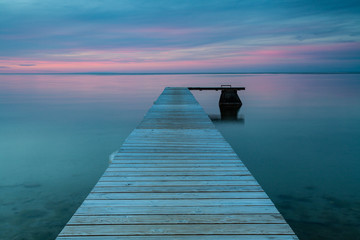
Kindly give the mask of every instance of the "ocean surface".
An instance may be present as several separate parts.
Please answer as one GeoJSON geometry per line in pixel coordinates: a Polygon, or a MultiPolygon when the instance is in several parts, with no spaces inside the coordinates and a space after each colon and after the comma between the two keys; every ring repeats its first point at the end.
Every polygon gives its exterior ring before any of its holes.
{"type": "Polygon", "coordinates": [[[259,182],[288,222],[301,239],[360,239],[360,74],[197,74],[145,75],[0,75],[0,239],[39,239],[43,240],[54,239],[82,202],[107,167],[110,154],[117,150],[128,135],[137,125],[166,86],[219,86],[224,83],[247,88],[239,94],[243,104],[236,121],[221,121],[218,106],[219,92],[202,91],[193,93],[215,124],[259,182]]]}

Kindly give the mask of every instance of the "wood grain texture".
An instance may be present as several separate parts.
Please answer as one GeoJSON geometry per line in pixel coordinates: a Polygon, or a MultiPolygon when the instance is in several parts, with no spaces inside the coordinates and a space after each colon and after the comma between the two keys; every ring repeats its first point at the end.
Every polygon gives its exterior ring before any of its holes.
{"type": "Polygon", "coordinates": [[[165,88],[139,125],[127,138],[105,172],[91,192],[58,236],[57,240],[78,240],[89,239],[120,240],[169,239],[190,240],[196,239],[207,240],[295,240],[296,236],[267,195],[216,128],[187,88],[165,88]]]}
{"type": "Polygon", "coordinates": [[[143,236],[89,236],[91,235],[83,236],[76,236],[58,237],[57,240],[117,240],[199,240],[197,239],[206,240],[299,240],[295,235],[220,235],[222,236],[216,235],[175,235],[155,235],[149,236],[151,235],[143,236]]]}

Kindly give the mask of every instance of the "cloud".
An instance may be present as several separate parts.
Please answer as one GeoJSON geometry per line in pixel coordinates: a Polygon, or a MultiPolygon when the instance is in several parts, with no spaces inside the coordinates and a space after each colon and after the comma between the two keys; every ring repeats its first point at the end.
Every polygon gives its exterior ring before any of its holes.
{"type": "MultiPolygon", "coordinates": [[[[205,1],[175,0],[171,1],[165,0],[151,1],[140,0],[70,1],[13,0],[0,2],[0,59],[6,60],[11,58],[24,59],[31,61],[92,61],[107,61],[116,62],[166,61],[205,61],[209,58],[221,60],[225,57],[237,55],[240,59],[243,52],[252,51],[265,54],[275,48],[288,47],[293,48],[312,45],[316,46],[360,42],[360,3],[351,0],[337,1],[333,0],[305,1],[261,1],[210,0],[205,1]]],[[[312,59],[321,59],[323,55],[309,54],[306,55],[308,61],[312,59]]],[[[289,59],[283,59],[283,63],[296,58],[286,54],[289,59]]],[[[339,61],[345,56],[335,51],[339,61]]],[[[356,66],[358,59],[353,59],[352,66],[356,66]]],[[[328,49],[329,55],[334,50],[328,49]]]]}
{"type": "Polygon", "coordinates": [[[36,66],[36,64],[18,64],[18,66],[36,66]]]}
{"type": "MultiPolygon", "coordinates": [[[[271,71],[307,71],[324,72],[334,71],[334,66],[336,66],[338,71],[354,71],[354,69],[359,69],[360,61],[360,43],[336,43],[334,44],[317,44],[286,46],[254,46],[249,48],[233,45],[227,45],[226,49],[221,45],[209,45],[201,47],[182,49],[163,49],[143,50],[131,49],[127,52],[116,50],[109,51],[79,50],[59,55],[45,57],[48,61],[40,60],[32,60],[33,66],[27,71],[36,72],[40,71],[51,72],[205,72],[219,72],[228,71],[232,72],[271,71]]],[[[0,65],[8,64],[13,72],[18,72],[23,70],[19,63],[28,61],[27,59],[17,58],[13,58],[9,60],[0,60],[0,65]]]]}

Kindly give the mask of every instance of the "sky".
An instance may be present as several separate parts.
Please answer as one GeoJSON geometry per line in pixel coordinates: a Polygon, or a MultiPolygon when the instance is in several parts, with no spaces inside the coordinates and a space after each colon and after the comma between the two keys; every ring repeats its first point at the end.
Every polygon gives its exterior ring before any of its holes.
{"type": "Polygon", "coordinates": [[[274,0],[62,0],[0,0],[0,73],[57,73],[90,72],[149,73],[250,72],[360,72],[360,1],[344,0],[290,0],[284,1],[274,0]]]}

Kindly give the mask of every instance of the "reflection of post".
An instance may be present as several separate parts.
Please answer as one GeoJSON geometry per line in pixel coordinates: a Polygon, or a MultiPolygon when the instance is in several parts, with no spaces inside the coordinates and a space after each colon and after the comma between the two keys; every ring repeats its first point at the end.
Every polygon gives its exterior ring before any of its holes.
{"type": "Polygon", "coordinates": [[[222,90],[219,102],[219,106],[221,114],[221,119],[224,120],[236,120],[240,107],[241,109],[242,103],[237,93],[237,89],[222,89],[222,90]]]}

